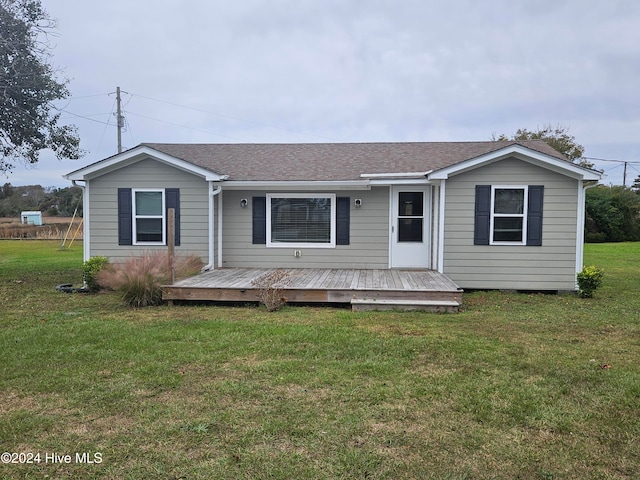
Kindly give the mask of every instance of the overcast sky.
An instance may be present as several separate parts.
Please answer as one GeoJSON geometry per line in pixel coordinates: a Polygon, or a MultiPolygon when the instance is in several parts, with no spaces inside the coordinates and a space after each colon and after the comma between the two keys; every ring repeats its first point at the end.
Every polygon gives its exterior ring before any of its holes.
{"type": "MultiPolygon", "coordinates": [[[[191,0],[41,0],[44,7],[58,22],[52,60],[69,80],[71,97],[57,106],[64,109],[63,121],[77,125],[86,156],[78,161],[58,161],[52,154],[44,152],[36,169],[20,166],[0,180],[17,185],[70,186],[62,175],[116,153],[115,89],[120,85],[126,125],[122,138],[124,150],[143,142],[226,143],[287,142],[483,141],[495,134],[512,134],[519,128],[537,129],[548,124],[565,126],[586,149],[585,156],[629,161],[627,186],[640,174],[640,3],[636,0],[492,0],[484,2],[472,0],[191,0]]],[[[622,184],[623,164],[594,162],[606,171],[605,184],[622,184]]]]}

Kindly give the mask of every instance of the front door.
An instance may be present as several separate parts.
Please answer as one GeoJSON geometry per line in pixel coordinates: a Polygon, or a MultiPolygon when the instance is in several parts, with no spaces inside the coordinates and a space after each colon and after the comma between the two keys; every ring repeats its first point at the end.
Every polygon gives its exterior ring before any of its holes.
{"type": "Polygon", "coordinates": [[[430,268],[430,254],[429,229],[430,217],[429,213],[430,203],[430,187],[402,186],[392,186],[391,215],[391,229],[390,233],[391,239],[390,263],[392,268],[430,268]]]}

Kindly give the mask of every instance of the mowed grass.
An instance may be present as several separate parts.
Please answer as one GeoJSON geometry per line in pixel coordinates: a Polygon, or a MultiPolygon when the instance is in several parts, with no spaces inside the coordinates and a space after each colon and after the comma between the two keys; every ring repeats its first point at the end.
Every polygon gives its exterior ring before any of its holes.
{"type": "Polygon", "coordinates": [[[570,295],[536,295],[494,292],[465,293],[463,311],[457,315],[408,312],[355,312],[332,308],[288,307],[273,314],[256,307],[175,306],[134,310],[120,306],[116,295],[63,294],[53,290],[57,283],[81,283],[81,247],[60,251],[57,242],[3,241],[0,250],[0,451],[41,453],[40,464],[0,464],[0,478],[201,479],[337,479],[359,478],[382,479],[632,479],[640,474],[640,243],[587,245],[585,263],[605,267],[605,283],[592,300],[570,295]],[[101,463],[76,463],[75,453],[86,453],[101,463]],[[53,454],[73,456],[70,464],[44,460],[53,454]]]}

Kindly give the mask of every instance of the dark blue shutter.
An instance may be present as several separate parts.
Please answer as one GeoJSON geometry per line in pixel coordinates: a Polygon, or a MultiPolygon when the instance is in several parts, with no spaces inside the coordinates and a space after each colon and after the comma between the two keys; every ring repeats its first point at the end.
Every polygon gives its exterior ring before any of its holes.
{"type": "Polygon", "coordinates": [[[336,245],[349,245],[350,241],[350,197],[336,197],[336,245]]]}
{"type": "Polygon", "coordinates": [[[118,188],[118,245],[132,245],[132,192],[131,188],[118,188]]]}
{"type": "Polygon", "coordinates": [[[177,188],[166,188],[165,191],[165,204],[167,212],[166,218],[168,219],[168,209],[173,208],[175,211],[175,241],[174,245],[179,247],[180,243],[180,190],[177,188]]]}
{"type": "Polygon", "coordinates": [[[474,245],[489,245],[490,241],[491,198],[491,185],[477,185],[475,195],[475,215],[474,238],[474,245]]]}
{"type": "Polygon", "coordinates": [[[252,197],[252,228],[253,232],[252,239],[252,244],[266,244],[266,197],[252,197]]]}
{"type": "Polygon", "coordinates": [[[543,200],[544,186],[528,186],[528,203],[527,226],[527,240],[526,244],[529,246],[542,246],[542,227],[543,205],[543,200]]]}

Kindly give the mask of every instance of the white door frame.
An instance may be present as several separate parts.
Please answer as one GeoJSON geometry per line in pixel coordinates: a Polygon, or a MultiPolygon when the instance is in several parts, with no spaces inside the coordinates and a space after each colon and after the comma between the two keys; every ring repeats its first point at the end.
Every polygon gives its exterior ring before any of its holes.
{"type": "Polygon", "coordinates": [[[390,185],[389,234],[389,268],[431,268],[431,225],[432,221],[431,214],[431,185],[390,185]],[[399,213],[398,198],[400,192],[419,192],[423,193],[422,238],[422,242],[400,242],[398,236],[398,222],[399,213]]]}

